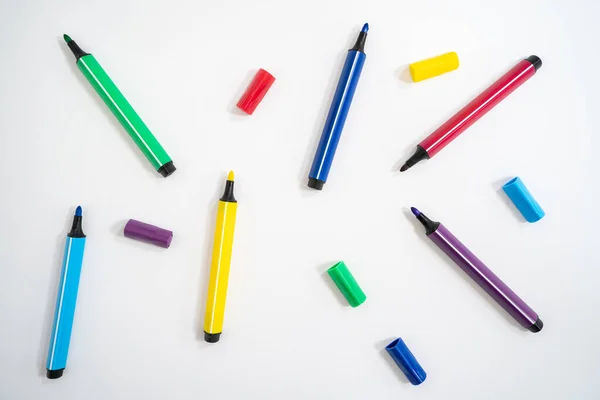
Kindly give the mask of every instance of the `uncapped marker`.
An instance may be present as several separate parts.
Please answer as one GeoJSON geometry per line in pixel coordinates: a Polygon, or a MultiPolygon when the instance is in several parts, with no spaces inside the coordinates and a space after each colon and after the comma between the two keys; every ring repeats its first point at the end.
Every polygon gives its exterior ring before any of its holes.
{"type": "Polygon", "coordinates": [[[365,23],[359,33],[354,46],[348,50],[347,56],[344,64],[322,133],[313,161],[309,174],[308,187],[318,190],[322,190],[328,176],[352,101],[361,73],[366,57],[364,50],[365,45],[369,28],[368,23],[365,23]]]}
{"type": "Polygon", "coordinates": [[[400,169],[402,173],[421,161],[429,159],[435,155],[509,95],[535,74],[543,64],[539,57],[533,55],[522,60],[453,116],[440,127],[419,143],[414,153],[403,165],[400,169]]]}
{"type": "Polygon", "coordinates": [[[94,56],[82,50],[69,35],[64,34],[63,38],[75,56],[78,68],[121,124],[155,169],[164,177],[171,175],[176,169],[170,157],[117,87],[97,61],[94,56]]]}
{"type": "Polygon", "coordinates": [[[46,363],[47,378],[56,379],[61,377],[66,366],[74,317],[86,238],[82,228],[82,209],[79,205],[75,211],[71,230],[67,235],[59,284],[52,330],[46,363]]]}
{"type": "Polygon", "coordinates": [[[204,324],[204,340],[209,343],[215,343],[219,341],[223,329],[223,325],[233,244],[234,233],[237,209],[237,201],[234,196],[234,171],[229,171],[224,192],[218,203],[217,215],[208,288],[204,324]]]}
{"type": "Polygon", "coordinates": [[[425,228],[427,236],[471,278],[483,289],[518,322],[523,327],[534,333],[539,332],[543,326],[543,322],[536,313],[503,282],[480,260],[446,228],[439,222],[433,221],[415,207],[411,207],[412,212],[425,228]]]}

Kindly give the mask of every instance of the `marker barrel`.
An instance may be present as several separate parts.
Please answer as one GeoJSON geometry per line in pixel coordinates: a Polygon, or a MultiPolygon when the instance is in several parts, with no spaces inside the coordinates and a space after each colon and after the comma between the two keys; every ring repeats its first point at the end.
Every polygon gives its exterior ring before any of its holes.
{"type": "Polygon", "coordinates": [[[164,149],[130,104],[97,61],[93,55],[88,54],[80,57],[77,61],[77,66],[125,129],[136,144],[156,170],[163,175],[165,178],[174,172],[175,168],[171,159],[164,149]]]}
{"type": "Polygon", "coordinates": [[[355,50],[349,50],[342,71],[330,108],[316,152],[309,175],[309,187],[316,189],[321,190],[327,179],[334,157],[350,107],[360,76],[366,57],[365,53],[355,50]]]}
{"type": "Polygon", "coordinates": [[[51,336],[47,359],[47,377],[53,379],[61,377],[66,366],[77,297],[86,237],[76,238],[68,236],[66,242],[62,268],[51,336]]]}
{"type": "Polygon", "coordinates": [[[432,157],[440,151],[462,133],[515,90],[535,74],[536,70],[541,66],[541,62],[537,56],[532,56],[521,61],[478,96],[464,107],[435,131],[422,141],[419,145],[427,152],[428,158],[432,157]]]}
{"type": "Polygon", "coordinates": [[[502,281],[480,260],[446,228],[441,223],[434,232],[428,234],[429,238],[481,287],[516,320],[522,326],[532,332],[538,332],[543,328],[543,323],[536,313],[502,281]]]}

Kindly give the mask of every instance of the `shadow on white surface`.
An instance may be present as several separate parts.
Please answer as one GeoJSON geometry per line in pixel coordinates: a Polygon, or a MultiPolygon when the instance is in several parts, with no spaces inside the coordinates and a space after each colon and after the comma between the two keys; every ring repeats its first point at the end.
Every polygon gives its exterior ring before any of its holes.
{"type": "Polygon", "coordinates": [[[379,341],[375,344],[375,348],[379,351],[382,357],[392,370],[393,372],[401,382],[406,384],[410,384],[410,382],[391,357],[386,350],[386,346],[396,339],[398,337],[393,337],[383,341],[379,341]]]}
{"type": "MultiPolygon", "coordinates": [[[[405,208],[403,212],[406,218],[410,220],[418,236],[422,238],[430,249],[435,253],[454,271],[461,276],[462,279],[467,282],[469,286],[483,298],[491,307],[510,324],[519,329],[524,335],[529,334],[529,331],[524,328],[513,318],[474,281],[468,276],[437,246],[425,236],[425,231],[421,223],[417,220],[409,209],[405,208]]],[[[510,287],[510,284],[506,284],[510,287]]]]}
{"type": "MultiPolygon", "coordinates": [[[[228,108],[230,115],[230,120],[235,122],[244,120],[246,118],[251,117],[237,107],[237,104],[240,99],[252,81],[252,80],[258,71],[258,69],[252,69],[247,72],[246,76],[242,82],[242,84],[236,93],[230,104],[228,108]]],[[[260,105],[256,108],[260,107],[260,105]]]]}
{"type": "MultiPolygon", "coordinates": [[[[146,158],[142,152],[137,146],[123,127],[83,75],[78,69],[74,56],[62,37],[58,37],[59,46],[64,54],[73,74],[81,85],[93,100],[92,101],[114,128],[118,132],[118,136],[125,142],[140,163],[144,171],[150,176],[154,178],[161,177],[146,158]]],[[[101,140],[101,138],[92,138],[92,140],[101,140]]],[[[72,101],[76,102],[80,100],[75,99],[72,101]]],[[[115,83],[118,88],[118,83],[115,83]]],[[[150,96],[150,93],[145,94],[150,96]]],[[[135,106],[132,106],[135,111],[135,106]]],[[[123,95],[127,98],[126,94],[123,95]]]]}
{"type": "Polygon", "coordinates": [[[214,242],[214,237],[218,204],[219,199],[222,195],[224,188],[224,176],[215,177],[215,194],[209,201],[208,211],[209,219],[205,221],[204,259],[203,270],[199,285],[197,307],[195,314],[195,322],[193,327],[196,339],[206,347],[211,347],[212,343],[208,343],[204,341],[204,318],[206,306],[206,299],[210,274],[212,255],[212,250],[214,242]]]}
{"type": "Polygon", "coordinates": [[[72,207],[65,219],[65,223],[63,229],[58,235],[56,240],[55,253],[53,261],[48,267],[52,269],[50,276],[51,279],[46,297],[46,307],[37,359],[39,376],[42,378],[43,382],[47,382],[52,381],[46,378],[46,366],[48,351],[52,328],[61,272],[65,248],[66,236],[71,229],[75,207],[72,207]]]}
{"type": "Polygon", "coordinates": [[[527,222],[523,216],[503,190],[502,187],[504,184],[514,177],[507,177],[503,179],[496,181],[492,184],[492,188],[497,192],[499,200],[510,210],[516,221],[525,225],[527,222]]]}
{"type": "Polygon", "coordinates": [[[327,272],[327,270],[338,262],[339,261],[333,261],[328,263],[322,264],[317,267],[317,271],[321,276],[325,283],[325,284],[330,290],[341,306],[347,308],[351,308],[348,302],[343,295],[336,285],[327,272]]]}
{"type": "MultiPolygon", "coordinates": [[[[336,60],[335,66],[332,70],[328,82],[327,87],[323,89],[323,98],[320,104],[318,116],[314,123],[313,132],[313,139],[310,146],[307,147],[301,169],[299,173],[298,180],[303,195],[309,193],[318,193],[319,191],[308,187],[308,178],[313,159],[321,137],[323,129],[340,76],[348,51],[344,50],[338,53],[336,60]]],[[[353,47],[351,43],[348,48],[353,47]]],[[[350,33],[349,37],[353,36],[350,33]]]]}

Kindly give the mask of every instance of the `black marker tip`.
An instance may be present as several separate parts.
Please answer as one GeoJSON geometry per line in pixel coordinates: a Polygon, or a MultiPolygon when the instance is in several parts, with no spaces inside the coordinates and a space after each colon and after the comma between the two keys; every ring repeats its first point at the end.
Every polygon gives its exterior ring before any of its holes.
{"type": "Polygon", "coordinates": [[[82,238],[86,237],[82,229],[82,207],[78,205],[74,214],[72,226],[70,231],[67,236],[74,238],[82,238]]]}
{"type": "Polygon", "coordinates": [[[403,172],[407,170],[419,162],[426,159],[429,159],[429,155],[425,149],[422,146],[418,145],[415,152],[414,153],[405,163],[401,168],[400,171],[403,172]]]}
{"type": "Polygon", "coordinates": [[[72,40],[70,36],[64,33],[63,38],[73,53],[77,60],[82,57],[89,54],[82,50],[77,44],[74,40],[72,40]]]}
{"type": "Polygon", "coordinates": [[[368,32],[369,28],[369,24],[365,23],[360,31],[355,44],[350,50],[358,51],[364,53],[364,49],[368,32]]]}
{"type": "Polygon", "coordinates": [[[434,232],[436,231],[440,224],[439,222],[435,221],[433,221],[430,219],[424,214],[421,211],[414,207],[411,207],[411,211],[418,221],[424,226],[426,230],[426,234],[429,235],[434,232]]]}

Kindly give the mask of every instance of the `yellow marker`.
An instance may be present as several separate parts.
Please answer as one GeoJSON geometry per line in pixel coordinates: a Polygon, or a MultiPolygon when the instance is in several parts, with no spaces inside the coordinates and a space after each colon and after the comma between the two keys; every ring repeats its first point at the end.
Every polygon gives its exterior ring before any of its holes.
{"type": "Polygon", "coordinates": [[[414,82],[417,82],[437,76],[456,69],[459,67],[459,62],[458,55],[454,52],[450,52],[435,57],[413,63],[409,65],[410,74],[414,82]]]}
{"type": "Polygon", "coordinates": [[[206,342],[215,343],[219,341],[222,331],[230,267],[235,224],[236,219],[237,203],[233,193],[234,185],[234,174],[231,170],[228,175],[225,190],[223,195],[219,201],[218,206],[216,225],[209,282],[204,325],[204,338],[206,342]]]}

